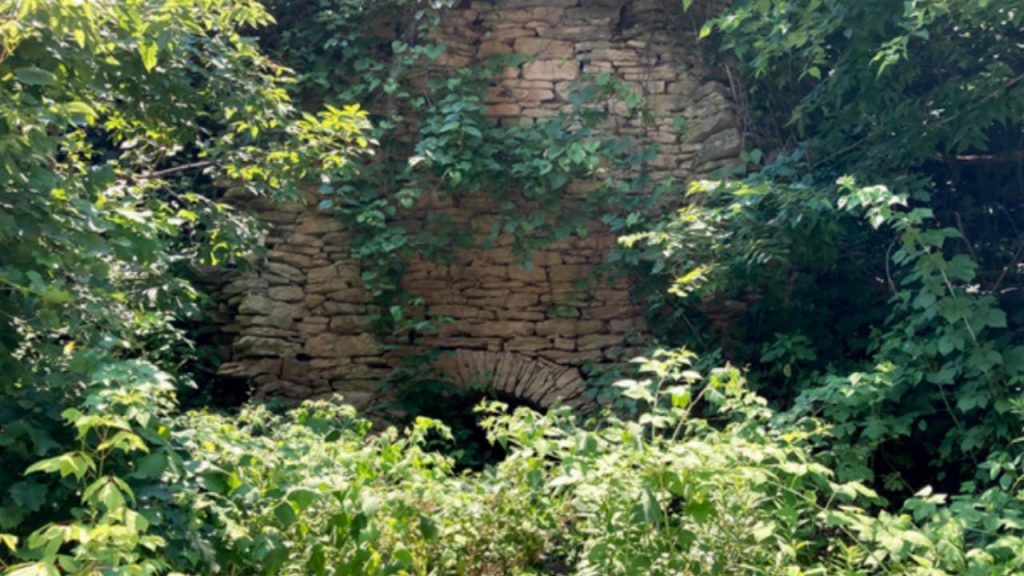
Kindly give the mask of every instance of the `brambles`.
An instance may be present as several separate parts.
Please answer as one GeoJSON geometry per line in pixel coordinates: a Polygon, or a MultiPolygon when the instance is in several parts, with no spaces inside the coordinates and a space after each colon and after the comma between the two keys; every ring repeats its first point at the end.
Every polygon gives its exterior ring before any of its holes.
{"type": "Polygon", "coordinates": [[[616,97],[640,114],[643,102],[605,74],[583,84],[562,113],[532,126],[495,124],[485,117],[480,95],[494,69],[466,69],[414,89],[407,75],[432,64],[443,50],[425,36],[443,2],[309,2],[258,41],[245,35],[273,24],[256,1],[0,2],[0,404],[0,573],[21,576],[64,574],[1014,574],[1022,572],[1022,389],[1020,192],[1022,11],[1011,1],[741,2],[707,27],[743,62],[753,129],[763,149],[744,153],[746,177],[696,183],[683,210],[657,222],[644,221],[645,190],[671,190],[615,171],[649,159],[651,143],[598,137],[592,103],[616,97]],[[559,407],[545,414],[486,402],[479,410],[501,462],[473,455],[471,471],[432,448],[463,433],[415,414],[407,431],[376,430],[340,402],[312,401],[283,414],[249,405],[236,414],[180,410],[175,397],[191,383],[193,353],[180,325],[199,316],[197,291],[186,281],[188,264],[240,262],[257,236],[251,222],[218,201],[223,182],[257,193],[294,198],[298,187],[316,178],[356,236],[365,280],[386,313],[381,330],[413,333],[432,328],[406,312],[398,281],[402,258],[458,248],[444,222],[415,237],[393,224],[393,215],[427,191],[488,192],[498,199],[528,189],[537,212],[521,213],[512,201],[499,225],[523,250],[580,232],[580,222],[601,219],[626,236],[617,257],[653,285],[650,323],[672,350],[642,361],[637,379],[617,382],[615,410],[585,419],[559,407]],[[383,48],[366,25],[378,11],[393,11],[411,25],[383,48]],[[601,175],[585,211],[572,212],[564,203],[569,182],[601,175]],[[331,89],[320,112],[303,113],[293,103],[293,87],[331,89]],[[421,120],[412,142],[394,138],[403,113],[421,120]],[[292,56],[297,75],[266,58],[261,49],[292,56]],[[373,150],[378,164],[354,161],[373,150]],[[686,341],[700,356],[673,347],[686,341]]]}

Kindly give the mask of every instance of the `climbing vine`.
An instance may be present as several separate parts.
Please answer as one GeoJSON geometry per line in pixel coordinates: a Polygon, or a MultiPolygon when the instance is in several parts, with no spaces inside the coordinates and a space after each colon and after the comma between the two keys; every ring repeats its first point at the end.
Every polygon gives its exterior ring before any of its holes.
{"type": "Polygon", "coordinates": [[[568,105],[550,118],[530,122],[497,122],[486,114],[485,94],[504,68],[521,65],[529,58],[518,55],[491,58],[459,69],[440,66],[446,49],[435,33],[450,2],[355,2],[341,3],[305,2],[298,11],[292,2],[276,6],[286,32],[265,42],[284,61],[305,71],[296,88],[304,100],[338,102],[358,100],[371,111],[377,149],[374,161],[322,175],[320,208],[338,214],[352,233],[351,252],[363,264],[362,280],[380,308],[376,324],[380,336],[407,338],[436,328],[443,318],[423,316],[422,301],[402,291],[401,279],[406,261],[415,256],[441,261],[452,258],[459,249],[494,246],[501,236],[512,237],[514,250],[529,268],[532,251],[570,237],[586,237],[593,223],[602,220],[616,233],[639,229],[647,208],[655,204],[659,190],[643,168],[658,151],[652,142],[614,134],[608,127],[607,102],[623,102],[623,119],[645,118],[643,96],[606,72],[581,78],[568,98],[568,105]],[[498,218],[486,228],[459,229],[443,211],[418,218],[412,211],[425,199],[453,202],[475,195],[490,197],[499,211],[498,218]],[[311,18],[317,26],[286,26],[290,18],[311,18]],[[423,227],[413,232],[406,225],[410,219],[423,227]]]}

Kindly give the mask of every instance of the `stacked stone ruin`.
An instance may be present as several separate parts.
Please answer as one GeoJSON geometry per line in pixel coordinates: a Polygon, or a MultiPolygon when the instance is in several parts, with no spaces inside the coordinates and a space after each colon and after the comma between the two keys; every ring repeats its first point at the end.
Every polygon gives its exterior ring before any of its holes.
{"type": "MultiPolygon", "coordinates": [[[[551,116],[564,106],[574,82],[582,76],[606,71],[643,92],[654,123],[624,122],[614,129],[658,141],[661,152],[649,167],[655,178],[675,178],[680,187],[735,160],[742,145],[739,116],[732,101],[728,74],[702,63],[695,36],[667,17],[680,9],[678,1],[505,0],[497,3],[468,2],[446,12],[438,34],[449,48],[441,65],[457,69],[494,54],[524,54],[532,59],[505,71],[487,95],[489,115],[497,122],[529,122],[551,116]],[[686,132],[679,131],[678,118],[686,119],[686,132]]],[[[616,237],[596,223],[587,239],[572,238],[533,253],[533,267],[525,268],[509,237],[500,237],[494,248],[461,251],[457,261],[443,266],[424,260],[410,262],[402,283],[410,293],[423,297],[428,313],[453,319],[419,345],[449,351],[438,364],[458,384],[489,384],[506,393],[545,407],[559,401],[578,406],[590,401],[584,390],[585,367],[616,364],[643,350],[646,332],[641,305],[631,300],[629,279],[586,282],[614,245],[616,237]]],[[[247,198],[243,204],[267,224],[266,256],[255,272],[233,277],[220,288],[222,328],[229,341],[219,375],[251,381],[257,396],[302,399],[340,393],[357,406],[366,406],[377,398],[379,383],[400,360],[399,354],[384,351],[371,331],[372,299],[360,281],[360,268],[349,252],[349,237],[340,220],[317,209],[317,198],[310,196],[305,204],[285,205],[247,198]]],[[[405,224],[415,226],[415,211],[444,210],[459,227],[497,216],[494,202],[476,196],[444,204],[417,206],[405,224]]]]}

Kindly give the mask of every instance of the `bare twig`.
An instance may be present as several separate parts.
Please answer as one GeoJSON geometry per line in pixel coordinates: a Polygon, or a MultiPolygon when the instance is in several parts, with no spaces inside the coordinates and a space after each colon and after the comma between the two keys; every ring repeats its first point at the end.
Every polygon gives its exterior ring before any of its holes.
{"type": "Polygon", "coordinates": [[[989,154],[956,155],[948,159],[954,162],[962,164],[975,164],[986,165],[1006,163],[1017,163],[1024,162],[1024,150],[1015,150],[989,154]]]}
{"type": "Polygon", "coordinates": [[[199,161],[151,172],[137,176],[137,178],[144,179],[148,179],[161,178],[170,175],[191,170],[206,168],[215,165],[213,161],[199,161]]]}
{"type": "Polygon", "coordinates": [[[954,214],[958,231],[960,232],[961,237],[972,260],[977,263],[981,263],[972,243],[971,242],[964,226],[960,213],[957,210],[954,214]]]}
{"type": "Polygon", "coordinates": [[[1011,269],[1017,267],[1021,261],[1021,258],[1024,257],[1024,241],[1022,241],[1017,251],[1010,262],[1003,268],[992,289],[992,294],[998,294],[998,291],[1006,276],[1011,269]]]}

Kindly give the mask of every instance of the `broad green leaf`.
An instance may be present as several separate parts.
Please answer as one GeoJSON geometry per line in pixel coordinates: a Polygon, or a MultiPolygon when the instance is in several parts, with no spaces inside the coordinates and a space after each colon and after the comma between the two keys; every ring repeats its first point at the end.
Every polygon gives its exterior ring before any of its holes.
{"type": "Polygon", "coordinates": [[[4,576],[60,576],[60,571],[51,563],[43,561],[39,562],[19,564],[10,567],[4,574],[4,576]]]}
{"type": "Polygon", "coordinates": [[[51,85],[56,83],[56,77],[53,73],[38,67],[31,66],[14,69],[15,76],[19,82],[29,85],[38,85],[42,86],[51,85]]]}
{"type": "Polygon", "coordinates": [[[156,43],[148,40],[144,40],[139,43],[138,49],[144,67],[146,71],[151,71],[157,66],[158,51],[158,47],[156,43]]]}

